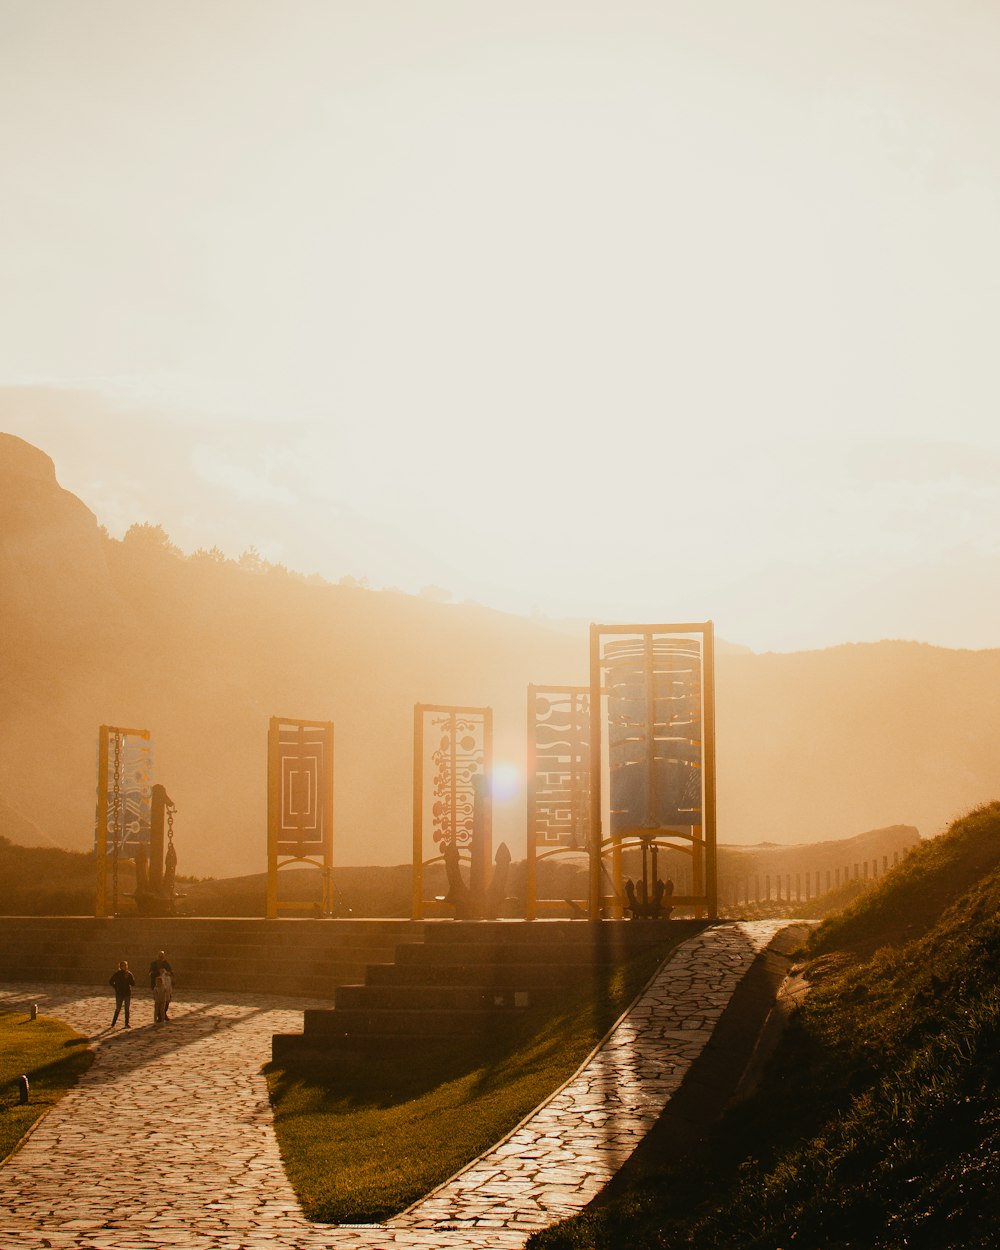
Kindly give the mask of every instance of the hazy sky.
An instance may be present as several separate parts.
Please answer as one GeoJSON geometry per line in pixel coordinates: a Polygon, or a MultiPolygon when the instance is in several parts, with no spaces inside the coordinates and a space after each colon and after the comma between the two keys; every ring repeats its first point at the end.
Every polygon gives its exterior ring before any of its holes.
{"type": "Polygon", "coordinates": [[[903,636],[957,646],[1000,646],[1000,244],[1000,7],[994,3],[845,0],[399,2],[0,0],[0,423],[53,455],[60,478],[118,535],[134,520],[160,521],[185,551],[216,543],[234,556],[250,545],[296,569],[416,590],[429,583],[507,610],[608,620],[715,619],[722,635],[764,650],[903,636]]]}

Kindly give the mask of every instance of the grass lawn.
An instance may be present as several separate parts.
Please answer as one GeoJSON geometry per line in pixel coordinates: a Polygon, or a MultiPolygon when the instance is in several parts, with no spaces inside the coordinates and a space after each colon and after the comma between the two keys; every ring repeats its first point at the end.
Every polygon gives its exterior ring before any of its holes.
{"type": "Polygon", "coordinates": [[[59,1100],[89,1066],[93,1058],[85,1039],[58,1021],[41,1017],[32,1022],[26,1014],[0,1009],[0,1162],[12,1152],[24,1134],[41,1115],[59,1100]],[[23,1074],[28,1077],[30,1088],[29,1103],[23,1106],[19,1100],[18,1077],[23,1074]]]}
{"type": "Polygon", "coordinates": [[[559,992],[514,1020],[502,1022],[488,1038],[434,1044],[392,1057],[345,1051],[271,1065],[267,1068],[278,1138],[287,1173],[308,1217],[319,1222],[378,1222],[407,1207],[513,1129],[536,1106],[568,1079],[650,978],[669,949],[691,933],[686,930],[614,968],[596,970],[592,984],[559,992]]]}

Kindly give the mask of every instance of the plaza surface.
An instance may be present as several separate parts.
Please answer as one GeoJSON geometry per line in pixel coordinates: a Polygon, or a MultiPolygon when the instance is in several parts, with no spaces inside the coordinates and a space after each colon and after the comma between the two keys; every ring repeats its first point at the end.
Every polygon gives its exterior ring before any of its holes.
{"type": "Polygon", "coordinates": [[[703,1049],[739,982],[785,921],[716,924],[680,945],[608,1037],[568,1082],[497,1145],[412,1207],[382,1226],[320,1225],[306,1221],[282,1169],[262,1067],[269,1059],[271,1034],[301,1029],[302,1007],[291,999],[248,995],[203,995],[196,1001],[175,1000],[169,1024],[153,1025],[150,997],[141,993],[134,999],[131,1030],[109,1030],[114,995],[68,986],[0,985],[0,1006],[26,1012],[32,1003],[88,1037],[96,1053],[92,1067],[0,1169],[0,1249],[43,1250],[349,1250],[521,1247],[531,1233],[583,1208],[635,1150],[703,1049]]]}

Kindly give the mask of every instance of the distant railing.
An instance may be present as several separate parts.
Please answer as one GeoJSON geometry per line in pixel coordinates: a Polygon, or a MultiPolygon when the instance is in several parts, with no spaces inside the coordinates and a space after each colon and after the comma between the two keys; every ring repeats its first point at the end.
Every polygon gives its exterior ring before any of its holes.
{"type": "Polygon", "coordinates": [[[831,892],[852,881],[872,884],[900,863],[900,851],[894,851],[891,866],[888,855],[858,862],[840,867],[807,871],[740,874],[734,874],[721,871],[719,881],[719,905],[734,906],[767,903],[801,903],[831,892]]]}

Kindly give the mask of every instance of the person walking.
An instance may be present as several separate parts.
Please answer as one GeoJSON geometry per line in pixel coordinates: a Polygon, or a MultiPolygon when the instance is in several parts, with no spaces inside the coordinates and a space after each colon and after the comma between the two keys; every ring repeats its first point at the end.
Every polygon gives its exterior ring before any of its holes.
{"type": "Polygon", "coordinates": [[[165,969],[161,974],[164,992],[163,1011],[163,1021],[169,1021],[169,1009],[172,998],[172,988],[173,986],[172,973],[165,969]]]}
{"type": "Polygon", "coordinates": [[[166,959],[165,952],[161,950],[158,954],[151,962],[149,967],[150,989],[155,989],[157,977],[164,971],[172,975],[172,968],[170,963],[166,959]]]}
{"type": "Polygon", "coordinates": [[[169,1003],[169,988],[170,974],[163,972],[157,975],[153,989],[154,995],[154,1023],[158,1024],[167,1021],[167,1007],[169,1003]]]}
{"type": "Polygon", "coordinates": [[[116,1004],[112,1021],[111,1028],[115,1027],[120,1013],[124,1007],[124,1028],[130,1028],[130,1009],[132,988],[135,984],[134,976],[129,970],[127,961],[121,961],[117,969],[110,978],[109,983],[115,990],[116,1004]]]}
{"type": "Polygon", "coordinates": [[[172,966],[166,958],[164,951],[160,951],[155,959],[151,962],[149,970],[150,984],[154,994],[154,1022],[169,1021],[168,1011],[172,995],[172,966]]]}

